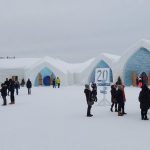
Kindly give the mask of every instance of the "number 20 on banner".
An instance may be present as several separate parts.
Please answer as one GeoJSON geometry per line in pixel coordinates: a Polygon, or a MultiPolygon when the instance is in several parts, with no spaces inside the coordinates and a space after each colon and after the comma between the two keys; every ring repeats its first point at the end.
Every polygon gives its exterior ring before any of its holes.
{"type": "Polygon", "coordinates": [[[95,83],[101,83],[105,82],[106,83],[110,83],[110,69],[108,68],[97,68],[95,71],[95,83]]]}

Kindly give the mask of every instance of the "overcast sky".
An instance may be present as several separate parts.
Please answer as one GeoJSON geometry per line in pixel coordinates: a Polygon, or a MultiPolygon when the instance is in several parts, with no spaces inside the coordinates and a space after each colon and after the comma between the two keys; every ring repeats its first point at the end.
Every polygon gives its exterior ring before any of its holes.
{"type": "Polygon", "coordinates": [[[0,55],[3,56],[11,55],[29,57],[36,57],[48,55],[61,58],[65,60],[74,62],[81,61],[91,58],[102,52],[107,52],[116,54],[120,54],[135,42],[143,38],[150,39],[150,0],[0,0],[0,55]]]}

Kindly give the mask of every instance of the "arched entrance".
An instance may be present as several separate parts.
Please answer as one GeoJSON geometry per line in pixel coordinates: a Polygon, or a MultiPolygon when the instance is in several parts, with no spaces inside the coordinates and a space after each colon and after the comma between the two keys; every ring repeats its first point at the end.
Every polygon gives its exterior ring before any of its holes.
{"type": "Polygon", "coordinates": [[[94,82],[95,82],[95,73],[96,69],[101,68],[106,68],[110,69],[109,80],[111,82],[113,82],[113,75],[112,70],[108,64],[103,60],[101,60],[93,69],[89,77],[88,81],[89,83],[94,82]]]}
{"type": "Polygon", "coordinates": [[[56,78],[55,74],[48,68],[46,67],[44,67],[37,75],[35,78],[35,80],[34,85],[37,86],[42,85],[46,86],[50,86],[51,84],[51,76],[54,78],[56,78]]]}
{"type": "MultiPolygon", "coordinates": [[[[123,76],[124,82],[126,86],[130,86],[134,84],[135,86],[135,79],[136,75],[135,74],[136,73],[138,76],[139,77],[142,73],[140,72],[145,72],[147,77],[148,77],[148,76],[150,72],[150,51],[144,48],[141,48],[135,52],[127,61],[124,67],[123,72],[123,76]],[[135,72],[135,73],[132,73],[134,72],[135,72]]],[[[145,80],[143,81],[147,83],[147,79],[143,79],[145,80]]],[[[144,77],[144,74],[143,75],[144,77]]]]}

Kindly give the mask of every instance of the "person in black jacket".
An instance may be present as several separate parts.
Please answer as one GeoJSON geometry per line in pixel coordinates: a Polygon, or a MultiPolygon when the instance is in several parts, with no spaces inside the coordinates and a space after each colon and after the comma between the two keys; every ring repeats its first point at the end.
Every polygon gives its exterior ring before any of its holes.
{"type": "Polygon", "coordinates": [[[52,82],[53,86],[53,88],[56,88],[56,82],[55,77],[52,82]]]}
{"type": "Polygon", "coordinates": [[[111,85],[111,100],[112,104],[110,110],[112,113],[113,111],[113,107],[115,104],[115,112],[118,112],[117,107],[117,103],[116,94],[117,96],[116,86],[115,85],[111,85]]]}
{"type": "Polygon", "coordinates": [[[3,106],[7,105],[7,99],[6,101],[7,91],[7,84],[6,86],[3,82],[1,85],[1,95],[3,99],[3,106]]]}
{"type": "Polygon", "coordinates": [[[10,100],[11,100],[10,104],[15,104],[15,100],[14,93],[15,88],[14,81],[11,79],[9,79],[10,85],[9,86],[10,96],[10,100]]]}
{"type": "Polygon", "coordinates": [[[31,79],[28,79],[26,85],[26,86],[28,90],[28,95],[32,94],[31,93],[32,84],[30,80],[31,79]]]}
{"type": "Polygon", "coordinates": [[[142,90],[140,91],[139,98],[140,105],[141,111],[141,119],[144,120],[149,120],[147,117],[147,113],[149,108],[150,96],[150,91],[146,84],[142,86],[142,90]]]}
{"type": "Polygon", "coordinates": [[[16,80],[15,83],[16,95],[18,95],[18,91],[20,87],[20,85],[18,80],[16,80]]]}
{"type": "Polygon", "coordinates": [[[97,87],[96,83],[92,83],[91,85],[92,89],[92,94],[91,92],[93,99],[94,97],[94,101],[97,102],[97,87]]]}
{"type": "Polygon", "coordinates": [[[7,77],[6,80],[4,83],[7,87],[7,94],[9,97],[9,85],[10,83],[7,77]]]}
{"type": "Polygon", "coordinates": [[[20,85],[21,85],[23,88],[25,84],[25,80],[23,78],[20,85]]]}
{"type": "Polygon", "coordinates": [[[87,83],[85,86],[84,92],[85,94],[88,107],[87,110],[87,117],[91,117],[94,115],[91,114],[91,110],[92,106],[94,103],[94,102],[91,98],[91,92],[90,87],[87,83]]]}

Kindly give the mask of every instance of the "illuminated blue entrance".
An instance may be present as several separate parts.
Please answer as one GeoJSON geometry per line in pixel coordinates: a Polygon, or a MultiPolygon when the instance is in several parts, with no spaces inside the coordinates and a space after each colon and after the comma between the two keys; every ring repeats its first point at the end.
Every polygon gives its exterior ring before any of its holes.
{"type": "Polygon", "coordinates": [[[101,60],[94,68],[91,74],[89,79],[89,83],[94,82],[95,82],[95,70],[98,68],[109,68],[110,70],[110,74],[109,79],[110,77],[110,82],[113,82],[113,75],[112,70],[109,66],[105,61],[101,60]]]}
{"type": "Polygon", "coordinates": [[[132,85],[132,73],[134,72],[138,75],[136,76],[140,76],[142,73],[143,72],[144,72],[143,76],[145,73],[145,77],[149,75],[150,73],[150,53],[147,49],[143,48],[141,48],[129,58],[128,61],[125,66],[124,71],[124,79],[125,85],[130,86],[132,85]]]}
{"type": "Polygon", "coordinates": [[[38,73],[35,79],[34,85],[37,86],[39,86],[39,80],[38,82],[39,78],[38,80],[38,74],[40,73],[42,77],[44,87],[45,86],[50,86],[51,82],[51,80],[52,80],[57,77],[55,75],[50,69],[46,67],[44,68],[39,72],[38,73]]]}
{"type": "Polygon", "coordinates": [[[50,86],[50,76],[46,76],[43,78],[43,82],[45,86],[50,86]]]}

